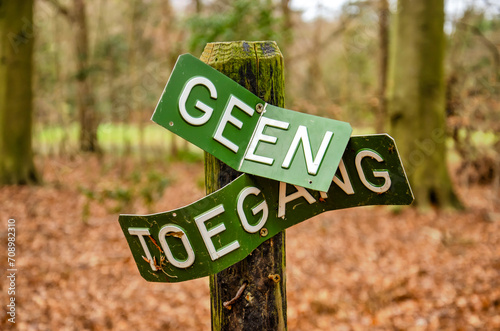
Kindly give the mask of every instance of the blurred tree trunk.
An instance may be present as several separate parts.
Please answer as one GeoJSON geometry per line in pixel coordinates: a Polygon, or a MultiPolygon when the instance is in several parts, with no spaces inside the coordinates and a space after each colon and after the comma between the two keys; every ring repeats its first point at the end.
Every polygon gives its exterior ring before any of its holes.
{"type": "Polygon", "coordinates": [[[291,11],[290,6],[290,0],[281,0],[281,11],[282,19],[281,30],[282,40],[280,44],[280,49],[284,57],[287,57],[287,65],[284,70],[285,70],[285,86],[292,86],[288,82],[291,76],[289,70],[294,67],[294,63],[291,56],[289,56],[289,50],[291,49],[293,40],[293,24],[291,11]]]}
{"type": "Polygon", "coordinates": [[[196,14],[201,14],[201,13],[203,10],[203,4],[201,0],[194,0],[194,5],[196,14]]]}
{"type": "Polygon", "coordinates": [[[432,205],[444,208],[460,208],[461,204],[454,192],[447,168],[446,159],[446,132],[444,64],[445,38],[443,27],[444,23],[444,0],[398,0],[398,10],[392,38],[388,87],[388,107],[390,132],[396,140],[416,198],[415,202],[421,208],[426,208],[432,205]]]}
{"type": "MultiPolygon", "coordinates": [[[[140,85],[140,76],[138,73],[138,58],[136,52],[139,51],[140,40],[142,32],[142,29],[138,29],[137,23],[140,22],[142,11],[142,0],[133,0],[127,2],[130,10],[130,20],[128,23],[128,45],[127,64],[128,76],[131,82],[128,85],[129,92],[131,97],[128,103],[128,113],[125,119],[125,122],[129,122],[134,118],[135,113],[142,108],[142,103],[141,96],[134,93],[134,88],[140,85]]],[[[139,142],[139,158],[142,164],[143,160],[144,132],[144,126],[142,120],[139,115],[139,142]]],[[[122,141],[126,145],[130,146],[129,138],[126,138],[125,130],[126,124],[123,122],[122,141]]],[[[126,151],[127,155],[131,150],[129,147],[126,151]]]]}
{"type": "Polygon", "coordinates": [[[34,33],[33,28],[33,0],[19,0],[15,1],[0,1],[0,133],[0,184],[26,184],[38,182],[34,166],[32,148],[32,117],[33,107],[32,78],[34,33]]]}
{"type": "Polygon", "coordinates": [[[94,152],[98,151],[97,132],[97,123],[94,94],[92,89],[89,75],[90,71],[89,58],[89,47],[87,22],[85,0],[74,0],[74,15],[75,43],[77,55],[77,95],[78,111],[81,128],[80,135],[80,150],[85,151],[94,152]]]}
{"type": "Polygon", "coordinates": [[[378,113],[376,119],[376,132],[383,132],[384,130],[385,119],[387,115],[387,109],[386,88],[387,82],[388,60],[389,34],[388,28],[389,24],[389,7],[388,0],[379,0],[379,72],[379,90],[378,97],[379,101],[378,108],[378,113]]]}
{"type": "MultiPolygon", "coordinates": [[[[162,13],[162,18],[161,25],[162,23],[163,41],[164,41],[161,46],[162,51],[167,60],[166,62],[169,68],[173,68],[177,59],[177,57],[180,53],[180,44],[173,34],[175,29],[175,14],[171,5],[170,0],[163,0],[161,9],[162,13]]],[[[174,158],[178,157],[179,153],[179,145],[178,147],[179,138],[175,135],[171,135],[170,148],[170,155],[174,158]]],[[[197,0],[196,5],[196,10],[201,10],[201,2],[197,0]]]]}
{"type": "Polygon", "coordinates": [[[315,23],[314,32],[312,38],[310,51],[308,55],[307,79],[305,81],[305,86],[304,90],[307,97],[312,103],[321,104],[324,102],[327,94],[324,87],[322,70],[320,65],[322,52],[324,48],[321,44],[320,40],[321,32],[324,27],[322,20],[317,20],[315,23]]]}
{"type": "Polygon", "coordinates": [[[292,30],[293,26],[290,7],[290,0],[281,0],[281,4],[282,24],[282,29],[283,41],[281,44],[280,48],[283,54],[286,55],[282,49],[286,49],[287,52],[290,45],[291,45],[293,38],[292,30]]]}
{"type": "Polygon", "coordinates": [[[54,5],[57,11],[65,17],[73,27],[75,31],[74,43],[76,54],[77,71],[76,75],[77,83],[77,106],[80,125],[80,151],[96,152],[99,151],[97,139],[97,125],[98,123],[96,114],[94,93],[90,79],[89,48],[88,31],[85,0],[73,0],[73,8],[71,10],[62,5],[58,0],[46,0],[54,5]]]}

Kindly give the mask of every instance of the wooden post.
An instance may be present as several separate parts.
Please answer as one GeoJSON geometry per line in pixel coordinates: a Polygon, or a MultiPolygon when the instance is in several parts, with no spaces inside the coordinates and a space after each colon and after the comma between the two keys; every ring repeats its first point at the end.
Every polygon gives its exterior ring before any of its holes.
{"type": "MultiPolygon", "coordinates": [[[[286,314],[285,233],[281,232],[261,245],[242,261],[210,277],[212,330],[287,330],[286,314]],[[228,307],[224,307],[224,303],[234,298],[243,286],[244,292],[228,307]]],[[[232,42],[210,43],[205,47],[201,60],[223,73],[268,103],[284,108],[284,78],[283,59],[276,42],[242,42],[232,42]]],[[[228,184],[238,176],[238,172],[206,153],[205,158],[205,173],[206,193],[208,194],[228,184]]]]}

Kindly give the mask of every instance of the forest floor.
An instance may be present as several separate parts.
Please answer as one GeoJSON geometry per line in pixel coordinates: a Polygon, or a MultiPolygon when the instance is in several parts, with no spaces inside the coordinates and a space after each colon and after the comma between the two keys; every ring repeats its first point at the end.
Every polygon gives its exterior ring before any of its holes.
{"type": "MultiPolygon", "coordinates": [[[[16,330],[210,330],[210,314],[208,278],[173,284],[149,283],[141,278],[118,223],[118,214],[161,212],[186,205],[204,196],[202,162],[151,162],[108,157],[45,158],[37,161],[45,185],[30,187],[5,187],[0,189],[1,250],[0,257],[5,275],[7,256],[7,219],[16,219],[16,330]]],[[[288,330],[500,330],[500,202],[490,186],[458,187],[459,195],[468,208],[464,212],[431,211],[422,214],[411,208],[365,207],[324,213],[287,230],[287,272],[288,330]]],[[[5,311],[8,300],[8,283],[5,276],[1,280],[0,303],[5,311]]],[[[13,326],[3,312],[0,329],[7,330],[13,326]]]]}

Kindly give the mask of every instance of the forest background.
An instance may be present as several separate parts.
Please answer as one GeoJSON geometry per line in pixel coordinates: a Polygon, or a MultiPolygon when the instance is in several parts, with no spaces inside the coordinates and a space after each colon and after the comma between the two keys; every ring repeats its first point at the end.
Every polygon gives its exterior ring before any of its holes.
{"type": "MultiPolygon", "coordinates": [[[[464,330],[500,328],[499,244],[500,158],[500,2],[491,0],[464,1],[452,0],[461,10],[447,11],[445,23],[431,17],[428,22],[438,22],[443,37],[442,70],[433,71],[431,77],[442,83],[442,101],[436,111],[442,123],[399,128],[394,123],[398,92],[412,87],[403,70],[421,65],[403,53],[407,20],[397,20],[401,3],[384,0],[346,1],[333,10],[317,5],[316,16],[307,16],[287,0],[214,0],[173,1],[27,0],[14,16],[8,4],[0,3],[1,58],[15,58],[19,65],[0,66],[0,138],[0,214],[2,222],[14,217],[19,225],[19,329],[150,329],[208,328],[210,318],[207,280],[199,280],[180,285],[146,284],[140,278],[117,223],[118,213],[149,213],[178,208],[203,196],[203,153],[149,120],[179,54],[188,52],[198,57],[208,42],[242,40],[276,40],[285,58],[286,108],[350,122],[356,135],[387,132],[395,137],[417,198],[416,209],[374,208],[329,213],[288,230],[288,317],[290,329],[437,329],[464,330]],[[317,268],[305,253],[306,248],[326,266],[317,268]],[[438,173],[434,183],[420,191],[427,175],[438,173]],[[10,87],[25,86],[27,91],[11,98],[10,87]],[[444,130],[438,138],[428,134],[430,127],[444,130]],[[310,238],[318,237],[332,241],[316,245],[310,238]],[[33,47],[25,59],[25,47],[33,47]],[[423,175],[417,170],[428,165],[423,175]]],[[[405,108],[405,113],[421,118],[420,109],[405,108]]],[[[437,44],[428,45],[428,63],[437,44]]],[[[6,298],[6,283],[2,281],[1,300],[6,298]]],[[[1,325],[10,325],[5,317],[1,325]]]]}

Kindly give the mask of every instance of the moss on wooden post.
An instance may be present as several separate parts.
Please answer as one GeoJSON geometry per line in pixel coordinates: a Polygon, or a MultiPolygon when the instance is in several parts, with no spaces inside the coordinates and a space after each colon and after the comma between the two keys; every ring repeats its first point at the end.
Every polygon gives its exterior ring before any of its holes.
{"type": "MultiPolygon", "coordinates": [[[[265,242],[255,250],[244,260],[210,277],[212,324],[212,330],[286,330],[285,243],[285,233],[282,232],[265,242]],[[223,306],[224,302],[231,301],[243,284],[247,284],[240,298],[235,301],[229,309],[223,306]]],[[[208,43],[204,50],[201,60],[223,73],[270,104],[284,107],[284,78],[283,59],[276,42],[243,42],[208,43]]],[[[205,154],[205,176],[206,190],[208,194],[228,184],[240,174],[209,154],[205,154]]]]}

